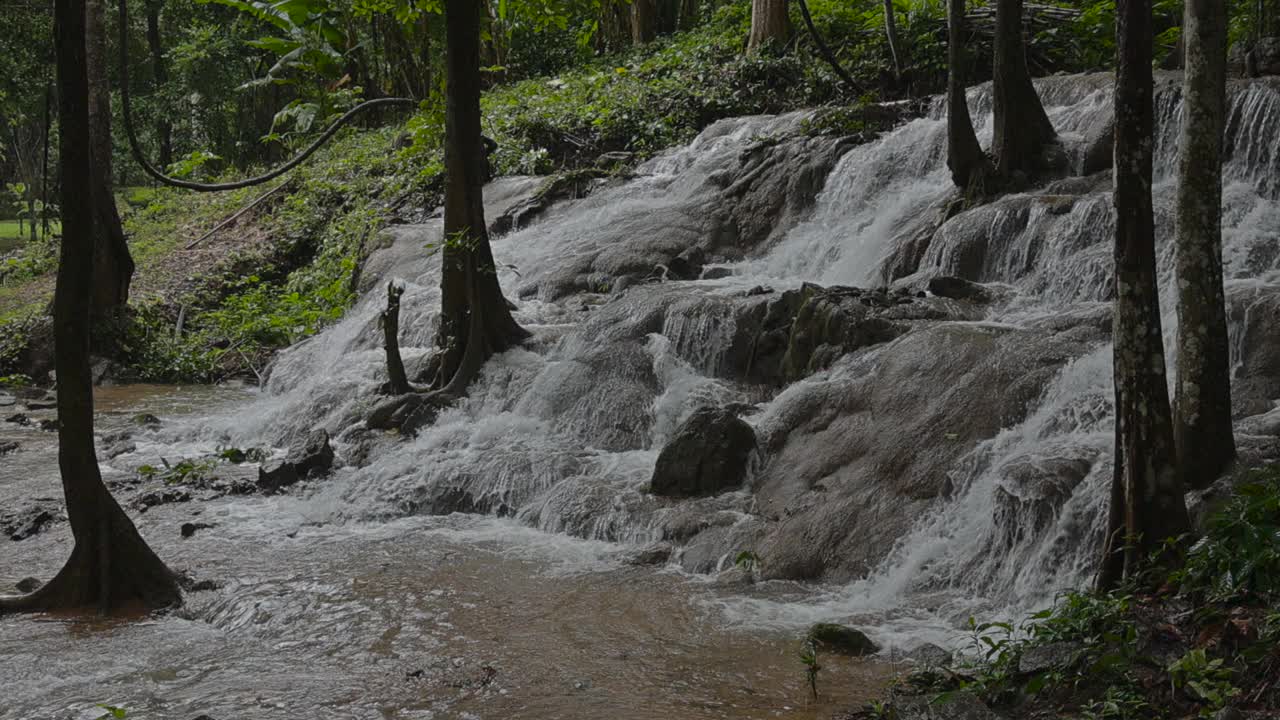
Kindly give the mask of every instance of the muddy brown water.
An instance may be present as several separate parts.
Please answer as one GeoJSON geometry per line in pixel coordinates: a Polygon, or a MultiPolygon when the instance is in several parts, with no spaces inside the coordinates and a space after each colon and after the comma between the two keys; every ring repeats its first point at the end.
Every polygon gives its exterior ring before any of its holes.
{"type": "MultiPolygon", "coordinates": [[[[613,718],[826,718],[834,711],[859,705],[880,694],[894,669],[887,661],[822,657],[818,701],[811,700],[794,633],[745,628],[727,621],[715,606],[725,596],[772,592],[769,588],[727,587],[665,569],[625,565],[621,547],[542,533],[502,520],[470,516],[414,517],[383,523],[325,524],[300,497],[220,498],[158,507],[134,516],[143,534],[172,566],[220,584],[218,589],[192,593],[179,611],[129,623],[88,618],[14,617],[0,619],[0,717],[27,720],[99,717],[98,703],[124,707],[130,718],[249,720],[259,718],[613,718]],[[215,525],[184,541],[177,528],[188,520],[215,525]]],[[[246,401],[246,389],[134,387],[100,389],[97,401],[101,428],[124,426],[135,412],[150,412],[168,419],[246,401]]],[[[55,435],[0,422],[0,438],[20,441],[21,450],[0,460],[0,500],[6,508],[33,497],[59,498],[55,435]]],[[[69,527],[62,522],[23,542],[0,541],[0,591],[10,591],[22,577],[50,578],[71,549],[69,527]]]]}

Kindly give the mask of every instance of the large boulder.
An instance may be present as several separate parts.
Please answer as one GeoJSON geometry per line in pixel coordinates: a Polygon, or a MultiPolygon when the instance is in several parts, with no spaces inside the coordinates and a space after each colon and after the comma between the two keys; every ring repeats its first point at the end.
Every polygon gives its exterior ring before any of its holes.
{"type": "Polygon", "coordinates": [[[746,477],[749,464],[757,449],[755,433],[749,424],[722,408],[705,407],[698,410],[679,427],[671,441],[663,448],[656,463],[651,483],[651,493],[671,497],[685,497],[715,494],[740,485],[746,477]]]}
{"type": "Polygon", "coordinates": [[[858,657],[875,654],[880,651],[879,646],[860,630],[839,624],[829,623],[817,623],[811,627],[806,635],[806,640],[813,642],[819,650],[849,656],[858,657]]]}
{"type": "Polygon", "coordinates": [[[290,446],[285,461],[295,466],[298,475],[304,477],[326,474],[333,466],[335,455],[328,432],[322,428],[313,431],[290,446]]]}

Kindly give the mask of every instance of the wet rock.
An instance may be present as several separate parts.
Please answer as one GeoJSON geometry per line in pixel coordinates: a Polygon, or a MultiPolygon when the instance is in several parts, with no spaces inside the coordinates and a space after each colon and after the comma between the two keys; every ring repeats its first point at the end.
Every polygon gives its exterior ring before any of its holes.
{"type": "Polygon", "coordinates": [[[857,657],[871,655],[879,652],[880,648],[863,632],[847,626],[831,623],[817,623],[810,628],[806,635],[806,639],[814,642],[820,651],[857,657]]]}
{"type": "Polygon", "coordinates": [[[595,163],[596,167],[608,169],[631,162],[634,157],[634,153],[623,151],[610,151],[602,154],[596,158],[595,163]]]}
{"type": "Polygon", "coordinates": [[[34,592],[44,585],[41,581],[33,577],[26,577],[16,583],[15,588],[20,592],[26,594],[34,592]]]}
{"type": "Polygon", "coordinates": [[[0,392],[0,407],[9,407],[16,404],[16,398],[11,394],[4,392],[0,392]]]}
{"type": "Polygon", "coordinates": [[[673,553],[673,546],[669,543],[656,543],[640,549],[626,558],[625,562],[630,565],[645,566],[662,565],[667,563],[673,553]]]}
{"type": "Polygon", "coordinates": [[[290,447],[287,454],[286,461],[294,466],[301,477],[306,477],[322,475],[328,472],[333,466],[335,454],[330,442],[330,437],[327,431],[323,429],[316,429],[290,447]]]}
{"type": "Polygon", "coordinates": [[[142,427],[157,427],[161,425],[162,421],[155,415],[148,413],[140,413],[135,415],[131,418],[131,422],[135,425],[142,427]]]}
{"type": "Polygon", "coordinates": [[[701,276],[706,259],[706,254],[701,248],[694,246],[683,251],[670,261],[667,266],[667,279],[686,280],[696,280],[701,276]]]}
{"type": "Polygon", "coordinates": [[[997,296],[990,289],[980,284],[956,277],[946,276],[939,276],[928,280],[928,291],[935,296],[979,303],[991,302],[997,296]]]}
{"type": "Polygon", "coordinates": [[[302,479],[296,466],[286,460],[271,460],[259,466],[256,487],[264,493],[274,493],[297,483],[302,479]]]}
{"type": "Polygon", "coordinates": [[[36,427],[41,430],[47,432],[56,432],[59,428],[59,422],[55,419],[42,419],[37,422],[36,427]]]}
{"type": "Polygon", "coordinates": [[[154,506],[191,501],[191,496],[188,490],[176,487],[167,487],[146,491],[135,498],[132,504],[141,513],[154,506]]]}
{"type": "Polygon", "coordinates": [[[0,457],[11,453],[17,452],[20,446],[16,441],[0,441],[0,457]]]}
{"type": "Polygon", "coordinates": [[[1019,672],[1026,674],[1033,674],[1053,670],[1068,670],[1078,662],[1085,647],[1083,643],[1068,641],[1035,645],[1025,650],[1020,657],[1018,667],[1019,672]]]}
{"type": "Polygon", "coordinates": [[[1228,322],[1239,331],[1233,335],[1233,347],[1238,369],[1232,376],[1232,393],[1233,409],[1237,416],[1264,415],[1274,409],[1273,398],[1280,397],[1280,334],[1274,331],[1280,324],[1280,286],[1264,285],[1260,286],[1249,283],[1227,288],[1228,322]]]}
{"type": "Polygon", "coordinates": [[[434,422],[444,405],[427,393],[409,393],[404,395],[388,398],[378,403],[370,413],[366,421],[366,428],[377,430],[396,430],[406,435],[412,435],[419,429],[434,422]]]}
{"type": "Polygon", "coordinates": [[[23,413],[16,413],[5,418],[5,422],[15,424],[21,426],[29,426],[31,422],[30,418],[23,413]]]}
{"type": "Polygon", "coordinates": [[[746,291],[745,296],[752,297],[771,294],[775,292],[773,288],[766,286],[755,286],[746,291]]]}
{"type": "Polygon", "coordinates": [[[1087,176],[1112,168],[1114,160],[1114,121],[1110,121],[1097,127],[1092,128],[1085,140],[1080,161],[1079,174],[1087,176]]]}
{"type": "Polygon", "coordinates": [[[59,507],[54,501],[37,500],[0,514],[0,533],[14,541],[21,541],[31,537],[40,532],[56,519],[59,507]]]}
{"type": "Polygon", "coordinates": [[[751,426],[723,408],[704,407],[698,410],[678,428],[673,438],[662,450],[657,460],[651,482],[651,493],[671,497],[684,497],[714,494],[739,485],[744,481],[750,460],[757,449],[756,436],[751,426]]]}
{"type": "Polygon", "coordinates": [[[110,460],[125,454],[131,453],[136,451],[136,443],[128,439],[124,439],[105,446],[102,452],[104,458],[110,460]]]}
{"type": "Polygon", "coordinates": [[[1000,469],[1000,479],[994,491],[994,523],[998,531],[996,535],[1002,542],[1001,548],[990,548],[991,552],[1011,550],[1036,537],[1056,521],[1060,510],[1091,471],[1097,458],[1095,449],[1086,445],[1077,445],[1068,441],[1048,442],[1032,454],[1008,459],[1000,469]]]}
{"type": "Polygon", "coordinates": [[[57,408],[57,401],[55,396],[47,395],[43,397],[28,399],[23,403],[28,410],[36,411],[41,410],[49,410],[57,408]]]}
{"type": "Polygon", "coordinates": [[[953,654],[949,651],[937,645],[931,644],[925,644],[905,654],[907,658],[922,666],[935,668],[948,666],[952,662],[953,654]]]}
{"type": "Polygon", "coordinates": [[[1215,714],[1213,716],[1213,720],[1246,720],[1246,719],[1242,712],[1232,707],[1227,707],[1220,710],[1215,714]]]}
{"type": "Polygon", "coordinates": [[[1001,720],[999,716],[989,708],[974,694],[967,692],[953,692],[936,695],[907,697],[894,699],[891,704],[895,720],[1001,720]]]}
{"type": "Polygon", "coordinates": [[[214,524],[187,522],[182,524],[180,528],[181,537],[185,538],[189,538],[195,535],[198,530],[215,528],[214,524]]]}
{"type": "Polygon", "coordinates": [[[700,279],[705,280],[715,280],[733,276],[733,271],[726,267],[704,268],[702,273],[700,279]]]}
{"type": "Polygon", "coordinates": [[[801,291],[803,302],[790,329],[786,354],[782,361],[784,378],[789,381],[799,380],[828,367],[843,355],[858,349],[890,341],[902,334],[908,328],[894,322],[879,311],[895,305],[884,292],[863,292],[855,288],[824,288],[807,284],[801,291]]]}

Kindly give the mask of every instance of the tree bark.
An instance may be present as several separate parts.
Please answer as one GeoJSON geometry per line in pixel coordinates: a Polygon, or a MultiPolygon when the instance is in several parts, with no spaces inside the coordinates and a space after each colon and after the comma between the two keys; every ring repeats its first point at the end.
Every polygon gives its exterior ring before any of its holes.
{"type": "Polygon", "coordinates": [[[439,370],[432,384],[445,397],[460,397],[490,356],[514,346],[529,334],[515,322],[500,288],[488,236],[483,203],[483,179],[486,173],[485,151],[481,133],[479,53],[479,11],[474,0],[448,0],[446,7],[446,107],[444,233],[441,288],[442,308],[436,342],[440,352],[439,370]]]}
{"type": "Polygon", "coordinates": [[[1016,173],[1033,174],[1042,166],[1041,158],[1044,147],[1056,138],[1056,133],[1034,88],[1027,65],[1022,30],[1023,0],[997,0],[993,71],[994,129],[992,152],[996,162],[996,169],[1003,178],[1012,179],[1016,173]]]}
{"type": "Polygon", "coordinates": [[[948,164],[954,184],[972,198],[986,195],[986,182],[994,172],[989,158],[984,154],[977,138],[967,104],[966,84],[963,72],[967,66],[965,8],[966,0],[948,0],[948,164]]]}
{"type": "MultiPolygon", "coordinates": [[[[163,0],[147,0],[147,38],[152,64],[153,85],[152,92],[157,95],[162,92],[168,81],[167,64],[165,60],[159,24],[163,0]]],[[[159,149],[158,157],[161,167],[167,168],[172,162],[172,126],[163,112],[158,115],[156,127],[159,149]]]]}
{"type": "Polygon", "coordinates": [[[105,0],[88,0],[85,4],[85,46],[89,90],[88,101],[90,152],[93,161],[90,191],[94,193],[95,227],[92,313],[95,319],[107,318],[121,310],[127,302],[134,267],[113,195],[110,90],[107,68],[105,13],[105,0]]]}
{"type": "Polygon", "coordinates": [[[751,25],[747,48],[748,52],[753,52],[766,43],[770,41],[779,46],[786,41],[790,33],[790,27],[787,0],[752,0],[752,6],[751,25]]]}
{"type": "Polygon", "coordinates": [[[1222,209],[1221,165],[1226,103],[1227,7],[1221,0],[1187,0],[1183,35],[1185,43],[1184,106],[1180,145],[1176,246],[1178,334],[1175,435],[1180,466],[1189,485],[1200,488],[1212,483],[1235,457],[1230,384],[1230,363],[1223,280],[1221,221],[1222,209]]]}
{"type": "Polygon", "coordinates": [[[659,18],[659,9],[657,5],[658,0],[631,0],[631,31],[633,44],[646,44],[656,38],[658,32],[659,18]]]}
{"type": "Polygon", "coordinates": [[[894,70],[895,79],[900,81],[902,77],[903,65],[900,55],[896,18],[893,0],[884,0],[883,4],[887,43],[891,54],[894,70]]]}
{"type": "Polygon", "coordinates": [[[89,127],[85,34],[85,0],[55,0],[55,36],[60,93],[59,118],[63,231],[54,307],[59,435],[59,463],[70,523],[75,542],[70,558],[54,579],[29,596],[0,599],[0,612],[96,608],[102,612],[147,610],[177,604],[181,599],[176,577],[153,552],[103,484],[94,450],[93,392],[89,360],[89,338],[95,213],[92,186],[95,171],[89,127]]]}
{"type": "Polygon", "coordinates": [[[1113,588],[1122,577],[1133,577],[1148,559],[1160,553],[1166,540],[1188,532],[1189,522],[1177,466],[1167,386],[1157,283],[1151,186],[1152,178],[1154,113],[1153,98],[1151,0],[1119,0],[1117,10],[1117,70],[1115,96],[1115,163],[1114,202],[1117,219],[1115,243],[1116,302],[1113,325],[1115,397],[1117,436],[1112,510],[1099,583],[1102,588],[1113,588]]]}
{"type": "Polygon", "coordinates": [[[404,290],[389,281],[387,309],[380,315],[384,336],[384,344],[389,380],[389,393],[396,395],[408,393],[411,389],[400,352],[398,339],[399,329],[400,299],[404,290]]]}

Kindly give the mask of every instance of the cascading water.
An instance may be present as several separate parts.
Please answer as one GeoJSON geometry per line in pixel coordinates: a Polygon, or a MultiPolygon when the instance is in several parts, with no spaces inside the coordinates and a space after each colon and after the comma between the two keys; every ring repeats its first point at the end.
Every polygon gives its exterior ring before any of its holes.
{"type": "MultiPolygon", "coordinates": [[[[1011,612],[1043,603],[1059,590],[1083,585],[1092,570],[1110,474],[1110,349],[1105,339],[1112,225],[1108,177],[1067,180],[960,214],[935,229],[938,206],[952,191],[945,165],[944,107],[872,141],[842,153],[806,221],[747,242],[744,222],[726,220],[721,203],[767,139],[799,132],[805,116],[746,118],[717,123],[690,145],[644,164],[634,178],[549,210],[536,224],[494,241],[503,287],[521,298],[516,316],[535,336],[532,343],[491,360],[468,398],[411,439],[369,437],[359,426],[385,378],[376,320],[387,279],[405,283],[403,347],[411,369],[428,351],[437,296],[437,262],[421,249],[438,226],[400,229],[364,270],[370,291],[342,322],[278,358],[259,400],[234,414],[207,419],[183,432],[188,443],[278,444],[318,426],[338,434],[340,454],[362,457],[306,499],[307,514],[321,521],[367,521],[458,510],[507,516],[544,531],[620,543],[687,542],[684,567],[714,570],[733,551],[759,542],[795,560],[795,577],[834,577],[813,563],[838,563],[844,528],[821,510],[828,485],[862,483],[847,498],[872,498],[910,458],[887,458],[885,448],[861,449],[827,469],[811,456],[815,480],[798,489],[766,454],[763,480],[717,497],[676,503],[645,492],[658,451],[690,412],[705,404],[758,403],[753,422],[768,448],[793,447],[799,427],[833,452],[872,436],[868,426],[905,424],[913,404],[893,404],[894,389],[876,383],[938,383],[973,364],[1045,365],[1021,406],[943,464],[946,493],[903,493],[906,505],[884,509],[883,547],[866,550],[867,566],[843,574],[860,580],[828,591],[745,597],[722,605],[733,621],[791,627],[817,619],[857,618],[903,644],[943,639],[961,606],[1011,612]],[[733,375],[748,318],[765,314],[768,298],[803,283],[906,286],[934,275],[955,275],[1004,287],[1009,293],[981,319],[924,321],[899,339],[860,351],[779,394],[733,375]],[[664,276],[670,258],[709,237],[733,274],[716,280],[640,283],[622,291],[620,278],[642,271],[664,276]],[[822,552],[786,544],[788,520],[821,525],[822,552]],[[1062,346],[1046,361],[1039,332],[1062,346]],[[990,358],[1002,342],[1020,350],[1011,358],[990,358]]],[[[1230,294],[1270,297],[1277,289],[1280,225],[1280,91],[1273,83],[1251,82],[1232,89],[1224,230],[1230,294]]],[[[1109,75],[1042,80],[1041,90],[1069,157],[1077,159],[1111,118],[1109,75]]],[[[1158,97],[1157,228],[1164,243],[1160,281],[1172,288],[1171,231],[1179,104],[1177,88],[1165,81],[1158,97]]],[[[537,183],[510,179],[490,190],[491,217],[537,183]]],[[[970,93],[981,138],[990,137],[989,92],[970,93]]],[[[1243,312],[1233,312],[1233,340],[1241,347],[1248,342],[1243,312]]],[[[969,441],[942,427],[934,444],[969,441]]],[[[1000,395],[1005,388],[983,387],[970,394],[1000,395]]],[[[815,140],[804,152],[831,150],[815,140]]],[[[1176,318],[1164,313],[1170,339],[1176,318]]]]}

